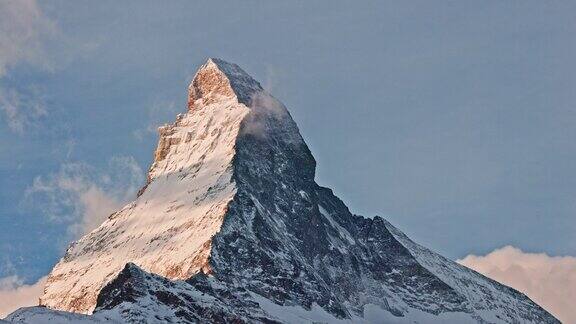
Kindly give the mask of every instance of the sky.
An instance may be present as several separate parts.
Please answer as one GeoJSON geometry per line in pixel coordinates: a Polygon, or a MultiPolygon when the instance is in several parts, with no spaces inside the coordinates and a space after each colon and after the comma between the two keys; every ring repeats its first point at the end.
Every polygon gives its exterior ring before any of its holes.
{"type": "Polygon", "coordinates": [[[209,57],[217,57],[239,64],[287,106],[318,162],[317,182],[333,189],[355,213],[367,216],[382,215],[420,244],[488,273],[493,256],[507,246],[517,252],[504,259],[529,259],[531,255],[545,255],[543,265],[576,256],[576,111],[576,3],[572,1],[314,1],[170,1],[103,1],[93,2],[14,0],[0,0],[0,292],[18,289],[33,290],[63,254],[66,246],[134,197],[145,178],[157,140],[156,128],[185,110],[186,89],[196,69],[209,57]]]}

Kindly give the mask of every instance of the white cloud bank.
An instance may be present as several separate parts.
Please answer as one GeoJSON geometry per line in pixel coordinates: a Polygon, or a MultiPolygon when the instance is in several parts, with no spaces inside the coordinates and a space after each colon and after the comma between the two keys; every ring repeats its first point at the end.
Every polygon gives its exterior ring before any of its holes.
{"type": "Polygon", "coordinates": [[[21,307],[38,305],[38,300],[43,291],[44,285],[47,277],[42,278],[32,285],[23,284],[21,280],[16,276],[10,276],[8,277],[0,278],[0,319],[5,317],[13,311],[21,307]]]}
{"type": "Polygon", "coordinates": [[[543,253],[527,253],[510,245],[496,250],[484,256],[469,255],[457,262],[475,270],[484,275],[511,287],[523,293],[550,312],[564,323],[576,323],[576,257],[568,256],[549,256],[543,253]]]}

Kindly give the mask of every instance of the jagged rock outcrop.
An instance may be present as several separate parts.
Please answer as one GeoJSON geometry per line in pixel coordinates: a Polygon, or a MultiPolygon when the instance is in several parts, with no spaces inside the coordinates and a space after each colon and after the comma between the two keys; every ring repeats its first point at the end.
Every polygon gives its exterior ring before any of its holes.
{"type": "Polygon", "coordinates": [[[314,180],[316,163],[286,108],[236,65],[211,58],[197,73],[189,88],[188,112],[178,116],[175,123],[161,128],[159,143],[146,185],[135,201],[114,214],[98,228],[73,244],[51,273],[41,303],[49,308],[82,313],[127,322],[300,322],[304,321],[351,322],[396,321],[510,323],[559,323],[555,318],[522,294],[442,257],[414,243],[381,217],[367,218],[352,214],[330,189],[319,186],[314,180]]]}

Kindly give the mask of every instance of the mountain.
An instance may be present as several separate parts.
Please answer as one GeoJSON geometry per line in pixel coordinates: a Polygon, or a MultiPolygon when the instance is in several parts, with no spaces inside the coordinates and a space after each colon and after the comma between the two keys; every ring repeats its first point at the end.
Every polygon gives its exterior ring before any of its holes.
{"type": "Polygon", "coordinates": [[[238,66],[218,59],[209,59],[198,71],[189,88],[188,112],[177,116],[175,123],[160,128],[160,137],[146,185],[134,201],[112,215],[98,228],[71,245],[49,276],[40,307],[20,309],[5,319],[12,322],[35,323],[49,317],[61,322],[193,323],[197,322],[276,323],[326,322],[333,323],[453,322],[458,323],[559,323],[555,318],[524,295],[441,256],[415,243],[381,217],[368,218],[352,214],[346,206],[330,189],[319,186],[314,180],[316,163],[287,109],[238,66]]]}

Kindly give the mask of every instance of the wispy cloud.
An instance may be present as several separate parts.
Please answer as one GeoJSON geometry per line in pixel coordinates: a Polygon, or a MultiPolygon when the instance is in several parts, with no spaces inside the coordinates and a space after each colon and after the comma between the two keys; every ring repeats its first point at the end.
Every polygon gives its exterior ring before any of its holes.
{"type": "MultiPolygon", "coordinates": [[[[23,203],[25,207],[33,208],[52,222],[61,223],[67,227],[68,235],[61,243],[66,244],[71,240],[75,239],[99,226],[110,214],[134,197],[139,187],[143,184],[144,173],[133,157],[117,156],[110,159],[106,167],[98,168],[83,162],[69,163],[63,164],[57,172],[35,178],[32,184],[27,190],[23,203]]],[[[34,284],[26,284],[17,274],[0,278],[0,318],[21,307],[38,305],[38,299],[42,294],[47,277],[42,277],[34,284]]]]}
{"type": "MultiPolygon", "coordinates": [[[[257,92],[252,95],[250,104],[251,112],[243,122],[244,124],[242,130],[243,134],[249,134],[260,138],[264,138],[268,136],[270,132],[270,127],[274,127],[271,123],[272,119],[283,121],[290,121],[289,113],[282,103],[265,91],[257,92]]],[[[294,140],[294,138],[283,137],[286,140],[294,140]]],[[[296,140],[300,139],[299,135],[290,137],[298,137],[296,140]]],[[[298,134],[294,132],[290,134],[298,134]]]]}
{"type": "Polygon", "coordinates": [[[564,323],[576,323],[576,310],[573,303],[576,299],[576,257],[570,256],[549,256],[543,253],[527,253],[510,245],[496,250],[484,256],[469,255],[458,262],[483,274],[495,280],[512,287],[524,293],[537,303],[549,311],[564,323]]]}
{"type": "Polygon", "coordinates": [[[100,169],[85,163],[64,163],[58,172],[35,178],[32,185],[26,191],[25,205],[34,207],[51,221],[60,223],[67,224],[69,234],[75,239],[99,226],[109,215],[135,196],[139,186],[143,185],[144,173],[133,157],[114,157],[109,160],[108,166],[104,169],[100,169]]]}
{"type": "Polygon", "coordinates": [[[46,281],[46,277],[43,277],[33,284],[28,285],[23,283],[23,281],[16,275],[0,278],[0,318],[3,318],[13,311],[21,307],[38,305],[38,300],[43,291],[44,285],[46,281]]]}
{"type": "MultiPolygon", "coordinates": [[[[58,33],[56,23],[43,14],[35,0],[9,1],[0,1],[0,81],[7,76],[9,68],[21,63],[26,63],[47,70],[52,68],[50,61],[45,54],[45,42],[58,33]]],[[[38,91],[30,91],[23,93],[15,88],[8,88],[0,85],[0,115],[10,129],[16,133],[23,134],[28,127],[35,126],[37,121],[42,117],[46,116],[48,112],[38,91]]]]}
{"type": "Polygon", "coordinates": [[[41,95],[38,91],[33,90],[29,93],[24,93],[17,91],[14,89],[4,89],[0,87],[0,111],[4,114],[5,120],[9,128],[16,133],[23,134],[30,127],[36,126],[42,118],[49,115],[41,95]]]}
{"type": "Polygon", "coordinates": [[[44,52],[44,42],[46,38],[55,34],[57,30],[55,22],[43,14],[35,0],[27,0],[11,1],[0,1],[0,77],[5,75],[9,67],[21,62],[25,62],[46,68],[50,68],[50,64],[46,59],[44,52]]]}

